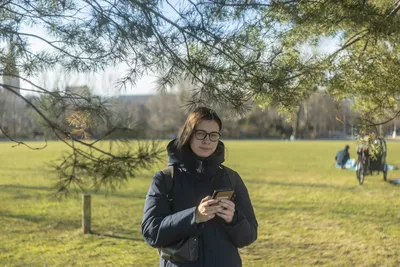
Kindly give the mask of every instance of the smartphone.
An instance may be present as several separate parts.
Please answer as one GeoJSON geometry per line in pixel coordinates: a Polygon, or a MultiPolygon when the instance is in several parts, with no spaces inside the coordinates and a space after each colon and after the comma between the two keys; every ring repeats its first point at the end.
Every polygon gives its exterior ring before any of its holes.
{"type": "Polygon", "coordinates": [[[224,199],[231,200],[234,194],[234,190],[232,189],[218,189],[213,192],[212,198],[218,200],[224,199]]]}

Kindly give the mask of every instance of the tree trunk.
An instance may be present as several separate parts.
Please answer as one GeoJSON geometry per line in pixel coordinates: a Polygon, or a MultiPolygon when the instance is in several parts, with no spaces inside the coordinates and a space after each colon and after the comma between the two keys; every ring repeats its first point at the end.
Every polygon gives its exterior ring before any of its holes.
{"type": "Polygon", "coordinates": [[[302,109],[303,111],[303,107],[302,102],[299,106],[296,116],[295,123],[294,121],[293,127],[292,136],[294,139],[298,139],[298,130],[300,122],[301,115],[302,109]]]}

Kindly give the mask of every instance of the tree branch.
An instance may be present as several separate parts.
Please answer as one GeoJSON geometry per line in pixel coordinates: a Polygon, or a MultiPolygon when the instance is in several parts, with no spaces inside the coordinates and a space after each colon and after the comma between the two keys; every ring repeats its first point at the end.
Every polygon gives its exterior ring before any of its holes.
{"type": "Polygon", "coordinates": [[[32,147],[28,145],[24,142],[20,141],[18,141],[9,136],[3,129],[0,125],[0,130],[5,137],[6,135],[6,139],[7,138],[11,141],[18,144],[15,145],[11,147],[13,147],[20,146],[18,145],[23,145],[27,147],[32,150],[41,150],[47,147],[47,140],[45,140],[45,144],[46,143],[43,147],[36,147],[38,148],[32,147]]]}
{"type": "Polygon", "coordinates": [[[395,3],[394,4],[393,10],[389,13],[388,17],[396,15],[397,13],[400,9],[400,2],[399,0],[395,3]]]}

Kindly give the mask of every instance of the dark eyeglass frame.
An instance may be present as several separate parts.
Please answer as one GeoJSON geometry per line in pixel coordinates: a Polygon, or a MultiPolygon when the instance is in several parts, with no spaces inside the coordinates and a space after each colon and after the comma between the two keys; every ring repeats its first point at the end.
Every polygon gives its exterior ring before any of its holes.
{"type": "Polygon", "coordinates": [[[206,131],[202,130],[194,130],[193,132],[196,139],[199,140],[204,140],[208,137],[211,142],[215,142],[219,141],[219,140],[221,137],[222,136],[221,133],[217,132],[213,132],[207,133],[206,131]],[[198,139],[197,133],[200,132],[201,132],[205,134],[203,139],[199,138],[198,139]],[[218,134],[218,136],[217,140],[215,140],[211,139],[211,134],[218,134]]]}

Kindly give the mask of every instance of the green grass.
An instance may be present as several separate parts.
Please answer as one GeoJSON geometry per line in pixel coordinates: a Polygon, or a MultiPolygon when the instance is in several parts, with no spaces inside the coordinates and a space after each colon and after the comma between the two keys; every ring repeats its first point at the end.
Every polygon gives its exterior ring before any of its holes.
{"type": "MultiPolygon", "coordinates": [[[[228,150],[226,165],[236,169],[241,175],[249,190],[259,224],[258,240],[249,247],[241,249],[244,266],[400,266],[400,187],[384,182],[381,175],[366,176],[364,185],[359,186],[354,172],[340,170],[333,167],[335,152],[345,146],[345,142],[323,142],[235,141],[225,141],[228,150]]],[[[92,195],[92,235],[81,235],[81,197],[60,201],[50,199],[53,174],[48,172],[44,163],[57,158],[64,149],[61,143],[53,142],[45,150],[33,151],[23,147],[11,148],[12,143],[0,143],[0,266],[158,266],[158,253],[144,242],[140,233],[140,224],[145,196],[153,173],[165,165],[155,166],[151,172],[144,172],[121,189],[107,196],[101,192],[92,195]]],[[[400,143],[388,142],[388,163],[400,166],[400,143]]],[[[400,171],[390,171],[389,179],[400,178],[400,171]]],[[[351,143],[351,157],[355,156],[355,144],[351,143]]]]}

